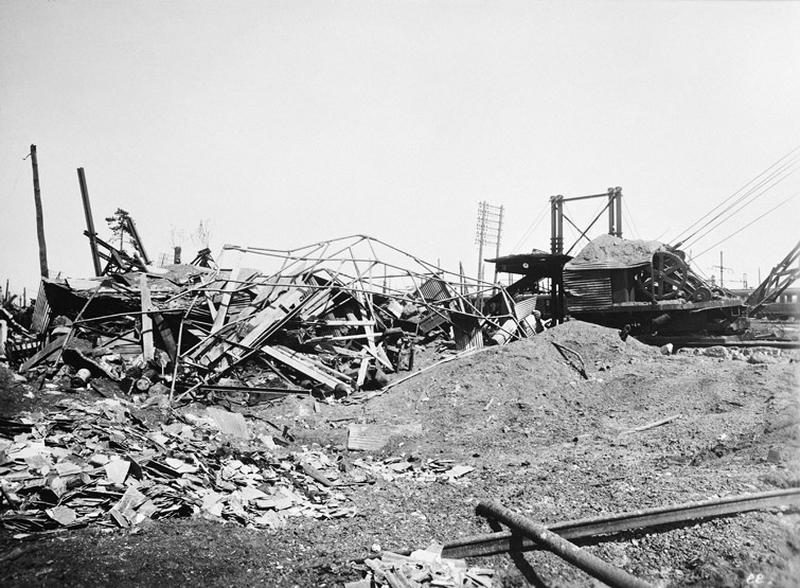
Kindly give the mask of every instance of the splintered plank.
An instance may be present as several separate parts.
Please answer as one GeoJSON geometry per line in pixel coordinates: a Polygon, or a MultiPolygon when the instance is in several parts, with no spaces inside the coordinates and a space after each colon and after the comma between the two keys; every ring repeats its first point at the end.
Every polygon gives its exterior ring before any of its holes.
{"type": "Polygon", "coordinates": [[[267,335],[270,330],[280,326],[290,315],[293,311],[302,301],[304,292],[298,289],[294,289],[284,293],[276,300],[258,313],[248,321],[247,326],[250,330],[235,346],[229,343],[223,343],[211,348],[205,356],[206,363],[211,364],[227,352],[235,360],[242,356],[248,349],[256,344],[259,340],[267,335]]]}
{"type": "Polygon", "coordinates": [[[50,322],[50,307],[46,295],[43,282],[40,282],[39,291],[37,295],[32,320],[31,329],[38,334],[43,334],[45,333],[50,322]]]}
{"type": "Polygon", "coordinates": [[[363,357],[359,367],[356,385],[356,389],[361,389],[366,381],[367,371],[371,360],[367,357],[363,357]]]}
{"type": "Polygon", "coordinates": [[[223,288],[223,295],[212,326],[212,332],[216,332],[222,327],[225,322],[230,304],[233,292],[237,287],[236,279],[237,279],[242,259],[243,252],[240,250],[235,250],[236,257],[233,267],[229,276],[229,281],[226,282],[223,288]]]}
{"type": "Polygon", "coordinates": [[[323,371],[302,355],[287,348],[280,346],[275,346],[265,345],[261,347],[261,352],[278,362],[291,368],[332,390],[338,387],[343,387],[349,391],[350,387],[347,382],[338,379],[330,375],[323,371]]]}
{"type": "Polygon", "coordinates": [[[48,343],[45,347],[23,363],[20,367],[18,371],[20,374],[37,365],[51,356],[56,352],[60,350],[67,338],[66,336],[61,336],[48,343]]]}
{"type": "Polygon", "coordinates": [[[302,300],[304,292],[298,289],[294,289],[287,292],[282,295],[274,302],[260,312],[252,319],[247,324],[253,328],[240,342],[241,346],[248,347],[254,344],[272,326],[286,318],[289,314],[302,300]]]}

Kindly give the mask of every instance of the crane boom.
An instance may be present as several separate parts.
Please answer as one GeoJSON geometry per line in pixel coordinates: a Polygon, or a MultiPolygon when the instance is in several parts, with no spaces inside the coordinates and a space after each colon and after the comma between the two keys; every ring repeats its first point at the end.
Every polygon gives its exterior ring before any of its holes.
{"type": "Polygon", "coordinates": [[[796,263],[800,257],[800,242],[798,242],[785,258],[777,265],[771,271],[764,281],[754,290],[746,300],[746,304],[750,307],[749,314],[753,315],[765,305],[775,301],[781,293],[800,277],[800,266],[796,263]]]}

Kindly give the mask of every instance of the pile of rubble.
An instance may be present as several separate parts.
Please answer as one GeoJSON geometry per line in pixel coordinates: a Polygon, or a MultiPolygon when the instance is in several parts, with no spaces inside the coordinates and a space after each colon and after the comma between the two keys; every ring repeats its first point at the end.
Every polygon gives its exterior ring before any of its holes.
{"type": "Polygon", "coordinates": [[[355,508],[314,465],[334,466],[320,450],[288,450],[287,433],[263,421],[247,423],[243,415],[212,407],[200,414],[177,414],[152,427],[140,415],[142,409],[119,399],[104,399],[89,403],[65,397],[50,414],[34,413],[18,420],[0,420],[0,486],[5,504],[0,513],[0,526],[21,536],[61,528],[76,528],[94,524],[127,528],[149,519],[201,514],[230,519],[246,525],[273,528],[284,525],[287,517],[302,516],[329,518],[355,515],[355,508]]]}
{"type": "Polygon", "coordinates": [[[330,453],[318,446],[297,446],[288,430],[261,418],[212,407],[177,412],[164,406],[159,409],[121,399],[86,400],[86,394],[61,397],[50,412],[27,413],[15,419],[0,419],[0,526],[19,536],[90,525],[129,528],[149,519],[198,515],[229,520],[251,527],[272,529],[284,526],[290,517],[333,518],[355,516],[356,508],[344,492],[349,486],[404,479],[419,485],[441,482],[459,485],[474,468],[443,459],[424,461],[391,457],[380,460],[369,454],[355,458],[330,453]]]}
{"type": "Polygon", "coordinates": [[[402,587],[407,588],[437,587],[444,588],[489,588],[493,585],[494,569],[482,567],[468,567],[464,559],[442,558],[443,545],[434,543],[424,550],[416,550],[407,555],[386,551],[381,552],[380,558],[366,558],[362,566],[366,574],[363,580],[347,583],[344,588],[402,587]]]}
{"type": "Polygon", "coordinates": [[[198,255],[199,265],[127,267],[90,279],[44,279],[28,330],[18,325],[19,339],[35,343],[33,349],[15,351],[10,358],[20,373],[74,380],[79,385],[90,380],[99,392],[144,393],[154,387],[172,400],[244,393],[263,400],[290,393],[342,397],[358,391],[383,388],[394,374],[415,369],[415,353],[431,343],[460,352],[528,337],[542,329],[533,297],[517,303],[500,286],[453,274],[368,236],[353,236],[284,251],[227,245],[216,264],[198,255]]]}

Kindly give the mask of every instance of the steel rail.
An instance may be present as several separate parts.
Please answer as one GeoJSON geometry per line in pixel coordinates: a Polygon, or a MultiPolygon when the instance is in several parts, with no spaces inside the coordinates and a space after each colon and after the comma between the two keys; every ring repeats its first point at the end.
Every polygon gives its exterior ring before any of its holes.
{"type": "MultiPolygon", "coordinates": [[[[582,542],[622,532],[668,526],[691,524],[697,521],[751,511],[786,506],[800,507],[800,488],[789,489],[730,497],[627,512],[613,515],[559,522],[545,527],[549,530],[570,541],[582,542]]],[[[494,555],[514,551],[530,551],[542,548],[533,541],[509,531],[492,533],[464,538],[444,544],[442,555],[449,558],[459,558],[494,555]]]]}
{"type": "Polygon", "coordinates": [[[648,588],[652,585],[584,550],[543,526],[495,502],[481,502],[476,509],[477,513],[496,520],[505,524],[518,533],[525,535],[556,555],[595,578],[614,588],[648,588]]]}

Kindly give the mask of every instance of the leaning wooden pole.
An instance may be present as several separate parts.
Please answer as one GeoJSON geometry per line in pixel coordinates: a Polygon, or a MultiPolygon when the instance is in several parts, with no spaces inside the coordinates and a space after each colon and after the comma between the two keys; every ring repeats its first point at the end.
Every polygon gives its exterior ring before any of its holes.
{"type": "Polygon", "coordinates": [[[96,277],[100,276],[102,272],[99,254],[97,244],[97,240],[88,192],[84,170],[82,167],[77,169],[78,176],[81,193],[87,228],[86,232],[90,242],[90,248],[96,277]]]}
{"type": "Polygon", "coordinates": [[[511,529],[532,539],[563,559],[611,587],[628,588],[647,588],[651,585],[604,561],[554,533],[543,526],[512,511],[496,502],[481,502],[477,508],[477,513],[486,516],[505,524],[511,529]]]}
{"type": "Polygon", "coordinates": [[[47,256],[43,216],[43,211],[41,199],[38,167],[37,150],[36,145],[32,144],[30,147],[30,154],[32,163],[34,196],[36,216],[36,222],[39,252],[40,272],[41,276],[46,278],[49,274],[47,256]]]}

